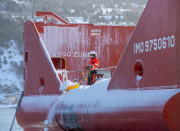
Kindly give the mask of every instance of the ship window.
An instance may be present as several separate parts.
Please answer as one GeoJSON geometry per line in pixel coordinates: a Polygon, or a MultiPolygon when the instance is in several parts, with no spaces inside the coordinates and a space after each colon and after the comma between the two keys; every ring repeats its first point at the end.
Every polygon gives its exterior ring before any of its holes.
{"type": "Polygon", "coordinates": [[[28,52],[25,52],[25,57],[24,55],[25,59],[24,57],[25,62],[28,62],[28,52]]]}
{"type": "Polygon", "coordinates": [[[139,60],[135,62],[134,69],[135,75],[143,76],[143,72],[144,74],[143,69],[143,64],[141,60],[139,60]]]}
{"type": "Polygon", "coordinates": [[[63,58],[51,58],[55,68],[57,69],[55,70],[61,69],[65,69],[65,59],[63,58]]]}
{"type": "Polygon", "coordinates": [[[138,60],[135,62],[134,69],[135,75],[136,85],[138,89],[141,88],[142,84],[141,85],[143,78],[144,72],[143,65],[143,61],[142,60],[138,60]]]}
{"type": "Polygon", "coordinates": [[[41,77],[40,80],[40,87],[45,86],[45,83],[44,78],[41,77]]]}

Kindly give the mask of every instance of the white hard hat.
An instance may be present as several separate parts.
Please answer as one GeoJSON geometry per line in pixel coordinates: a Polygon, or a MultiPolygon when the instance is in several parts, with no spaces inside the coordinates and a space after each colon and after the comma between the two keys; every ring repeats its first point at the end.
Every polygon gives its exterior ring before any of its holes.
{"type": "Polygon", "coordinates": [[[95,51],[91,51],[90,50],[89,55],[96,55],[96,52],[95,51]]]}

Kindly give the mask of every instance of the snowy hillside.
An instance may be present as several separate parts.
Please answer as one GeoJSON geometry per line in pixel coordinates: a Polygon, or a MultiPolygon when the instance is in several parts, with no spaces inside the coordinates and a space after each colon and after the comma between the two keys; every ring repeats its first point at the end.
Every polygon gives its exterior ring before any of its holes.
{"type": "Polygon", "coordinates": [[[2,47],[0,47],[0,93],[8,93],[17,92],[21,90],[22,90],[22,75],[19,70],[21,70],[23,57],[18,48],[18,46],[16,42],[12,40],[8,42],[7,41],[6,46],[8,48],[2,47]]]}
{"type": "Polygon", "coordinates": [[[137,22],[148,0],[110,0],[112,1],[106,0],[46,0],[0,0],[0,44],[0,95],[4,93],[5,94],[19,92],[17,91],[22,90],[23,84],[23,66],[22,62],[23,58],[21,51],[23,47],[23,23],[28,19],[35,19],[34,15],[36,11],[51,11],[56,13],[60,16],[69,21],[73,23],[89,23],[100,24],[123,25],[136,25],[137,22]]]}

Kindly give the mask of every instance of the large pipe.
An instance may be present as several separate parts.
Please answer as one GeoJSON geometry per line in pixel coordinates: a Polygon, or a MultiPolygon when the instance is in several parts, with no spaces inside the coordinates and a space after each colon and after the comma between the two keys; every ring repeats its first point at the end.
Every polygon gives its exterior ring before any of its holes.
{"type": "MultiPolygon", "coordinates": [[[[156,130],[167,131],[172,128],[166,123],[169,119],[163,114],[165,107],[170,100],[180,91],[180,89],[172,89],[150,90],[126,90],[104,91],[95,93],[88,89],[89,90],[70,92],[60,96],[27,96],[23,98],[20,108],[17,115],[18,123],[24,128],[30,127],[43,128],[47,127],[56,128],[60,130],[63,128],[69,130],[73,129],[92,130],[128,130],[139,131],[156,130]]],[[[168,112],[173,108],[173,104],[172,107],[168,107],[165,112],[168,112]]],[[[179,116],[180,114],[178,110],[175,110],[175,113],[179,116]]]]}

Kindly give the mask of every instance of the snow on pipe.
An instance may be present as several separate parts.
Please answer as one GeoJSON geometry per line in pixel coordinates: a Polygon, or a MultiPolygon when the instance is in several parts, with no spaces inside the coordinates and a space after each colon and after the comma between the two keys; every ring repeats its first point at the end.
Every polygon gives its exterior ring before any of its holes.
{"type": "MultiPolygon", "coordinates": [[[[135,123],[141,122],[144,123],[149,123],[148,125],[154,126],[159,124],[163,126],[157,126],[158,129],[165,127],[162,119],[163,115],[162,113],[166,104],[170,98],[177,94],[180,90],[178,89],[144,90],[121,90],[107,91],[107,87],[110,80],[109,79],[105,79],[98,82],[92,86],[86,87],[82,87],[82,86],[78,89],[72,90],[60,96],[34,96],[24,97],[22,101],[21,107],[25,116],[32,115],[32,114],[41,116],[42,112],[47,114],[47,120],[39,116],[39,123],[41,120],[43,127],[51,127],[55,126],[60,125],[65,128],[69,129],[82,128],[87,128],[83,126],[87,120],[92,122],[97,120],[99,118],[99,114],[104,114],[103,117],[100,117],[103,121],[113,124],[107,119],[108,114],[115,117],[115,123],[126,123],[126,119],[132,120],[136,119],[135,123]],[[86,119],[80,119],[87,115],[86,119]],[[155,118],[154,122],[149,118],[155,118]],[[90,119],[93,115],[94,120],[90,119]],[[148,114],[145,116],[142,114],[144,113],[148,114]],[[35,108],[33,105],[37,103],[35,108]],[[118,118],[114,116],[119,116],[118,118]],[[58,123],[57,125],[53,123],[58,123]],[[48,108],[51,107],[51,109],[48,108]],[[134,115],[134,117],[131,116],[134,115]]],[[[27,126],[31,126],[34,121],[29,121],[27,126]]],[[[123,127],[115,126],[113,128],[123,129],[123,127]]],[[[95,127],[101,125],[90,125],[95,127]]],[[[34,125],[38,126],[38,122],[34,125]]],[[[22,122],[22,126],[24,126],[22,122]]]]}

